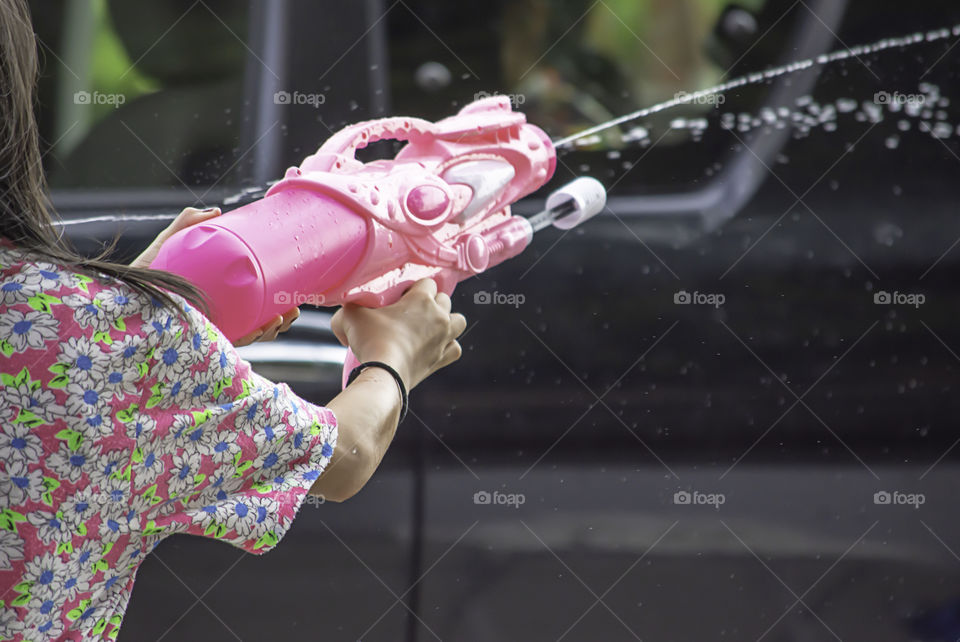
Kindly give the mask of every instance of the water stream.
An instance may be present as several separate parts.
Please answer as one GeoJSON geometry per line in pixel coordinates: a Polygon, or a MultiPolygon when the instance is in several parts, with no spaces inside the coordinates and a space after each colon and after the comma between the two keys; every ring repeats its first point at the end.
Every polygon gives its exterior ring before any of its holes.
{"type": "MultiPolygon", "coordinates": [[[[769,81],[782,76],[810,69],[816,66],[822,66],[887,50],[912,46],[921,43],[930,43],[960,36],[960,24],[949,28],[916,33],[901,37],[883,39],[874,43],[841,50],[759,72],[752,73],[706,89],[690,93],[682,93],[673,99],[624,115],[555,141],[555,147],[560,148],[572,145],[583,146],[593,145],[603,141],[598,134],[614,127],[653,115],[679,105],[706,102],[712,97],[745,86],[769,81]]],[[[623,142],[648,141],[648,131],[642,127],[634,127],[623,135],[623,142]]],[[[855,111],[856,107],[850,110],[850,99],[840,99],[846,101],[833,107],[837,110],[855,111]]],[[[698,130],[706,127],[705,119],[694,121],[698,130]]],[[[775,112],[774,117],[791,118],[791,113],[779,114],[775,112]]],[[[729,123],[729,115],[724,115],[731,128],[738,127],[737,123],[729,123]]],[[[873,111],[864,104],[868,119],[873,111]]],[[[896,102],[900,106],[910,105],[907,100],[896,102]]],[[[751,117],[748,124],[753,124],[756,119],[751,117]]],[[[768,119],[769,115],[762,115],[760,119],[768,119]]],[[[880,110],[879,104],[872,104],[876,109],[880,110]]]]}

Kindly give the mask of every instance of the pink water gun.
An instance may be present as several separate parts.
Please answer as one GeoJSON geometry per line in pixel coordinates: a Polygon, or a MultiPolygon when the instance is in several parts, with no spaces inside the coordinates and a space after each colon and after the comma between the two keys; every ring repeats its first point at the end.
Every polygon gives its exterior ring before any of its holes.
{"type": "MultiPolygon", "coordinates": [[[[457,283],[519,254],[531,243],[533,233],[551,225],[568,230],[600,212],[606,203],[604,186],[592,178],[580,178],[548,196],[545,211],[528,219],[510,214],[510,205],[544,185],[553,175],[557,158],[553,144],[542,130],[527,123],[524,114],[513,111],[507,97],[488,97],[465,106],[457,115],[435,123],[415,118],[388,118],[351,125],[337,133],[298,167],[291,167],[264,197],[207,222],[182,230],[165,243],[151,267],[177,273],[204,290],[213,321],[231,341],[243,336],[299,303],[334,307],[348,302],[374,308],[394,303],[417,279],[434,278],[440,290],[451,294],[457,283]],[[392,139],[408,142],[394,159],[362,163],[355,158],[356,151],[373,142],[392,139]]],[[[357,363],[349,352],[344,375],[357,363]]]]}

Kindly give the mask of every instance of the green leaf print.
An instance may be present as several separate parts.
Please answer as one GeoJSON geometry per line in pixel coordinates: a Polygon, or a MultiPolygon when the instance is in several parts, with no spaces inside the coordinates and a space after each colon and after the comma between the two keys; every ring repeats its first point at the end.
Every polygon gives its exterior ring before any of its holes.
{"type": "Polygon", "coordinates": [[[258,539],[254,546],[254,549],[258,549],[262,548],[266,546],[272,546],[277,544],[279,540],[276,535],[273,531],[268,531],[262,536],[258,539]]]}
{"type": "Polygon", "coordinates": [[[0,515],[0,528],[16,533],[17,533],[17,522],[21,522],[26,521],[26,517],[22,513],[9,509],[4,509],[0,515]]]}
{"type": "Polygon", "coordinates": [[[30,411],[19,409],[17,417],[14,419],[13,423],[22,423],[32,428],[40,426],[44,424],[43,420],[30,411]]]}
{"type": "Polygon", "coordinates": [[[128,423],[133,422],[137,417],[137,412],[138,408],[136,404],[132,404],[125,409],[121,410],[117,412],[116,416],[121,422],[128,423]]]}
{"type": "Polygon", "coordinates": [[[93,278],[89,277],[89,276],[77,273],[74,273],[74,277],[78,284],[78,287],[85,292],[88,292],[87,284],[93,282],[93,278]]]}
{"type": "Polygon", "coordinates": [[[78,450],[83,441],[83,437],[80,432],[70,429],[64,429],[56,433],[55,437],[59,439],[63,439],[67,440],[67,443],[70,450],[74,451],[78,450]]]}
{"type": "Polygon", "coordinates": [[[167,384],[158,383],[151,387],[152,396],[148,400],[145,408],[150,409],[158,405],[163,400],[163,391],[167,384]]]}
{"type": "Polygon", "coordinates": [[[257,481],[259,482],[254,482],[251,486],[252,489],[262,494],[267,493],[271,491],[273,487],[271,483],[267,482],[261,482],[257,481]]]}
{"type": "Polygon", "coordinates": [[[226,377],[217,382],[214,387],[214,397],[219,397],[224,390],[232,386],[233,381],[233,377],[226,377]]]}
{"type": "Polygon", "coordinates": [[[160,533],[164,531],[166,527],[161,526],[159,527],[156,525],[154,520],[150,520],[145,527],[143,531],[143,535],[146,536],[154,535],[160,533]]]}
{"type": "Polygon", "coordinates": [[[76,621],[83,613],[87,608],[91,602],[90,598],[80,601],[79,605],[75,608],[68,612],[67,617],[72,621],[76,621]]]}
{"type": "Polygon", "coordinates": [[[56,374],[65,374],[70,368],[70,364],[59,362],[51,366],[50,366],[49,370],[56,374]]]}
{"type": "Polygon", "coordinates": [[[62,303],[61,299],[41,292],[29,298],[27,302],[33,309],[48,314],[52,312],[51,305],[62,303]]]}
{"type": "Polygon", "coordinates": [[[22,594],[18,596],[18,597],[11,601],[11,606],[24,606],[31,600],[31,596],[28,592],[27,594],[22,594]]]}

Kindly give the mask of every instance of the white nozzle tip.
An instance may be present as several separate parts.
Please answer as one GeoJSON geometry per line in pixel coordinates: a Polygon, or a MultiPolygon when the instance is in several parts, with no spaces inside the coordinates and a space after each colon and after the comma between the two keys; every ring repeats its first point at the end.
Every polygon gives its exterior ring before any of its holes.
{"type": "Polygon", "coordinates": [[[569,201],[573,202],[575,209],[552,223],[557,229],[568,230],[599,214],[604,208],[606,204],[606,191],[602,183],[592,177],[581,177],[554,192],[546,200],[546,209],[552,209],[569,201]]]}

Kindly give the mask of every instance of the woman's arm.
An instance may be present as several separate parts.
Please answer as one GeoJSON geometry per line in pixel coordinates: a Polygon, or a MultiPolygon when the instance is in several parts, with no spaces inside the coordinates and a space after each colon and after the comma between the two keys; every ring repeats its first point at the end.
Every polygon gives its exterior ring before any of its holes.
{"type": "MultiPolygon", "coordinates": [[[[346,305],[333,316],[331,327],[341,343],[349,346],[360,361],[378,361],[388,364],[398,372],[408,391],[432,373],[459,359],[462,350],[456,340],[467,326],[463,315],[450,313],[451,303],[447,294],[438,293],[435,281],[426,279],[417,283],[395,304],[377,310],[346,305]]],[[[396,381],[383,369],[370,367],[326,406],[337,416],[338,441],[330,463],[309,492],[332,501],[342,501],[356,494],[366,483],[380,464],[395,434],[401,405],[401,398],[396,381]]]]}
{"type": "Polygon", "coordinates": [[[401,399],[397,385],[392,376],[382,369],[372,367],[364,370],[351,385],[333,399],[327,406],[337,417],[338,433],[337,446],[326,469],[310,490],[311,494],[321,496],[330,501],[340,502],[350,498],[360,490],[371,477],[381,462],[395,434],[401,407],[401,399]]]}

